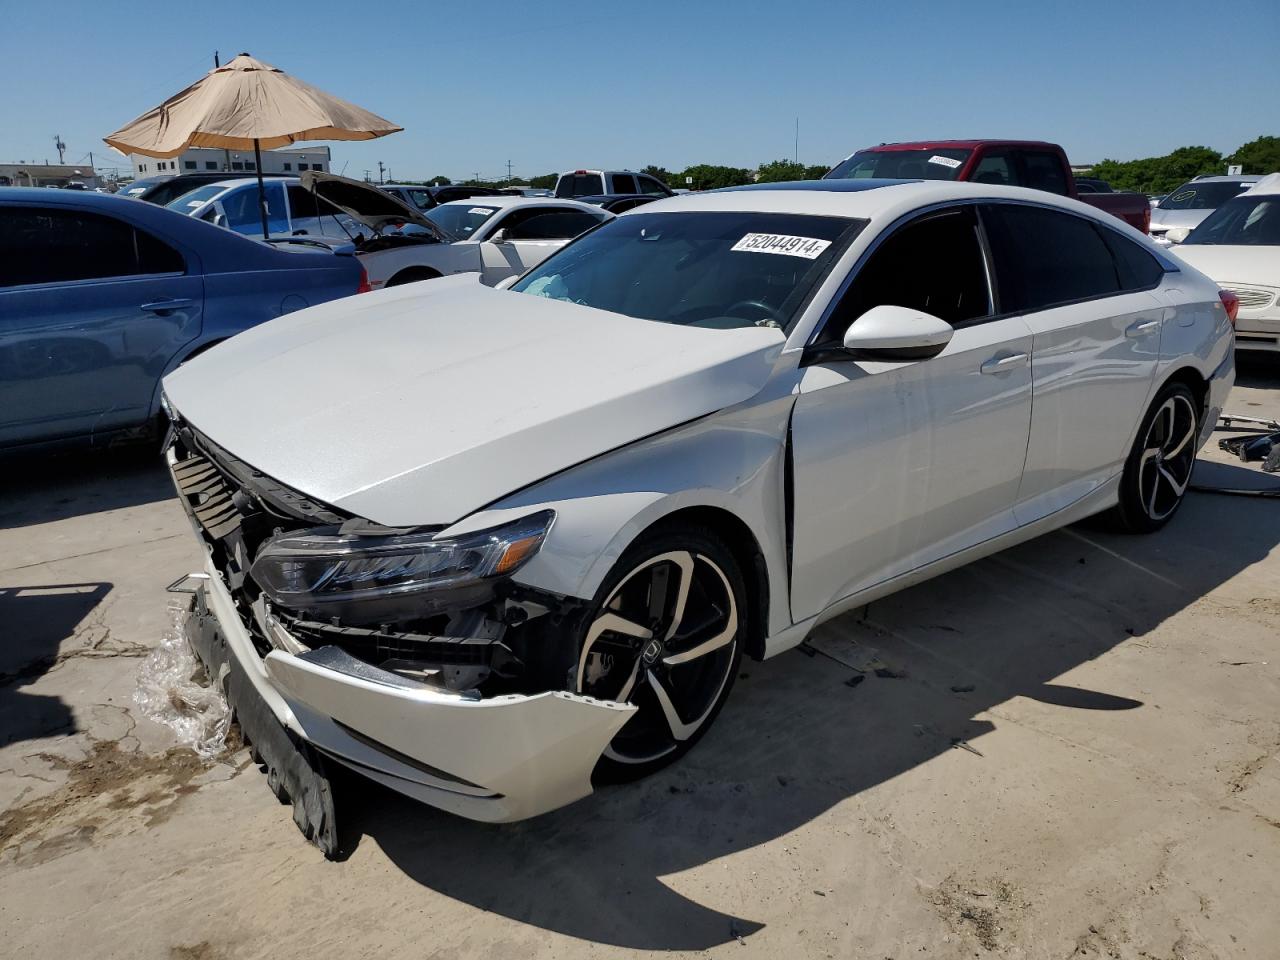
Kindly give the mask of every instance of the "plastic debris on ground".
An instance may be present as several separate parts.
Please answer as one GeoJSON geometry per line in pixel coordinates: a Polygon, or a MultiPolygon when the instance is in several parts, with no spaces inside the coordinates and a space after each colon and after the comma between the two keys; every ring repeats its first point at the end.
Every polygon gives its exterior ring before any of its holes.
{"type": "Polygon", "coordinates": [[[170,605],[171,625],[159,644],[141,665],[134,700],[142,715],[173,730],[180,744],[189,748],[205,760],[212,760],[223,752],[232,717],[232,712],[220,688],[210,683],[203,667],[194,655],[183,634],[186,611],[181,605],[170,605]]]}

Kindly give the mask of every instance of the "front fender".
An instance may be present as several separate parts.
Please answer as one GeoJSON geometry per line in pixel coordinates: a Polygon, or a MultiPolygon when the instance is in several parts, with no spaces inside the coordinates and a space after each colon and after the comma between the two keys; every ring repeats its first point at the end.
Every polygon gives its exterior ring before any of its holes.
{"type": "Polygon", "coordinates": [[[785,470],[786,431],[793,399],[789,395],[754,406],[733,408],[635,443],[572,468],[471,515],[440,533],[445,537],[494,526],[543,509],[555,510],[556,519],[540,551],[514,578],[522,584],[562,595],[591,600],[619,557],[643,531],[677,511],[697,507],[724,510],[749,528],[764,560],[769,584],[769,634],[791,625],[788,593],[785,470]]]}

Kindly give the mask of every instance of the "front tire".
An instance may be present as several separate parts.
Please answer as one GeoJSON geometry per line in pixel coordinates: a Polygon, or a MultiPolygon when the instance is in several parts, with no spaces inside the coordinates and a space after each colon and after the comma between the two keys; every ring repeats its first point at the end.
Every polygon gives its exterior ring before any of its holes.
{"type": "Polygon", "coordinates": [[[711,531],[689,526],[673,526],[643,536],[624,553],[596,596],[591,612],[581,624],[575,691],[595,698],[632,703],[639,709],[606,748],[596,767],[596,780],[620,783],[645,777],[686,754],[711,725],[726,699],[736,677],[749,624],[743,577],[732,552],[711,531]]]}
{"type": "Polygon", "coordinates": [[[1122,475],[1115,517],[1121,529],[1135,533],[1150,533],[1160,529],[1170,521],[1182,503],[1195,463],[1200,423],[1198,404],[1190,389],[1183,383],[1175,382],[1165,386],[1157,396],[1142,422],[1122,475]]]}

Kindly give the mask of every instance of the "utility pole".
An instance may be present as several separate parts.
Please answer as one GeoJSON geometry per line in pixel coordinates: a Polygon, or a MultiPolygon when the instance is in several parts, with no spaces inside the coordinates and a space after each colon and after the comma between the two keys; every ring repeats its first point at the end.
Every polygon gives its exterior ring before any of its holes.
{"type": "Polygon", "coordinates": [[[382,161],[378,161],[379,183],[380,184],[384,183],[384,165],[382,161]]]}
{"type": "Polygon", "coordinates": [[[512,179],[512,161],[508,159],[507,164],[508,173],[507,182],[508,187],[511,183],[512,179]]]}
{"type": "Polygon", "coordinates": [[[473,183],[476,185],[479,185],[481,181],[479,172],[474,172],[474,179],[473,183]]]}
{"type": "Polygon", "coordinates": [[[95,181],[93,186],[96,186],[97,176],[94,161],[93,152],[90,150],[89,155],[91,172],[90,176],[95,181]]]}
{"type": "Polygon", "coordinates": [[[64,164],[64,152],[67,145],[61,140],[60,135],[55,134],[54,140],[56,148],[58,152],[59,160],[60,165],[64,164]]]}
{"type": "Polygon", "coordinates": [[[364,180],[367,184],[371,182],[371,170],[365,168],[364,173],[364,180]]]}

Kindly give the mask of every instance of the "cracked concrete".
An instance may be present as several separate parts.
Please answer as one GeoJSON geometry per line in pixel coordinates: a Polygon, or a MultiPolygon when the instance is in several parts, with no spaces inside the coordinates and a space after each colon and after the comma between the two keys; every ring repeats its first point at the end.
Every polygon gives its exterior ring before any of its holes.
{"type": "MultiPolygon", "coordinates": [[[[747,663],[718,724],[686,760],[648,781],[611,789],[535,821],[498,827],[469,823],[421,807],[356,778],[340,784],[339,821],[355,848],[345,863],[329,863],[303,841],[242,750],[210,766],[175,748],[168,731],[136,716],[132,701],[139,658],[170,626],[164,585],[199,565],[199,552],[162,472],[145,456],[54,460],[21,485],[0,490],[0,919],[0,957],[242,960],[407,955],[457,958],[614,957],[652,951],[677,957],[1020,958],[1143,960],[1275,959],[1280,927],[1280,509],[1270,502],[1194,494],[1167,532],[1127,539],[1086,524],[1053,534],[827,624],[811,638],[812,657],[796,651],[765,664],[747,663]]],[[[1247,371],[1231,405],[1280,417],[1280,376],[1247,371]]]]}

